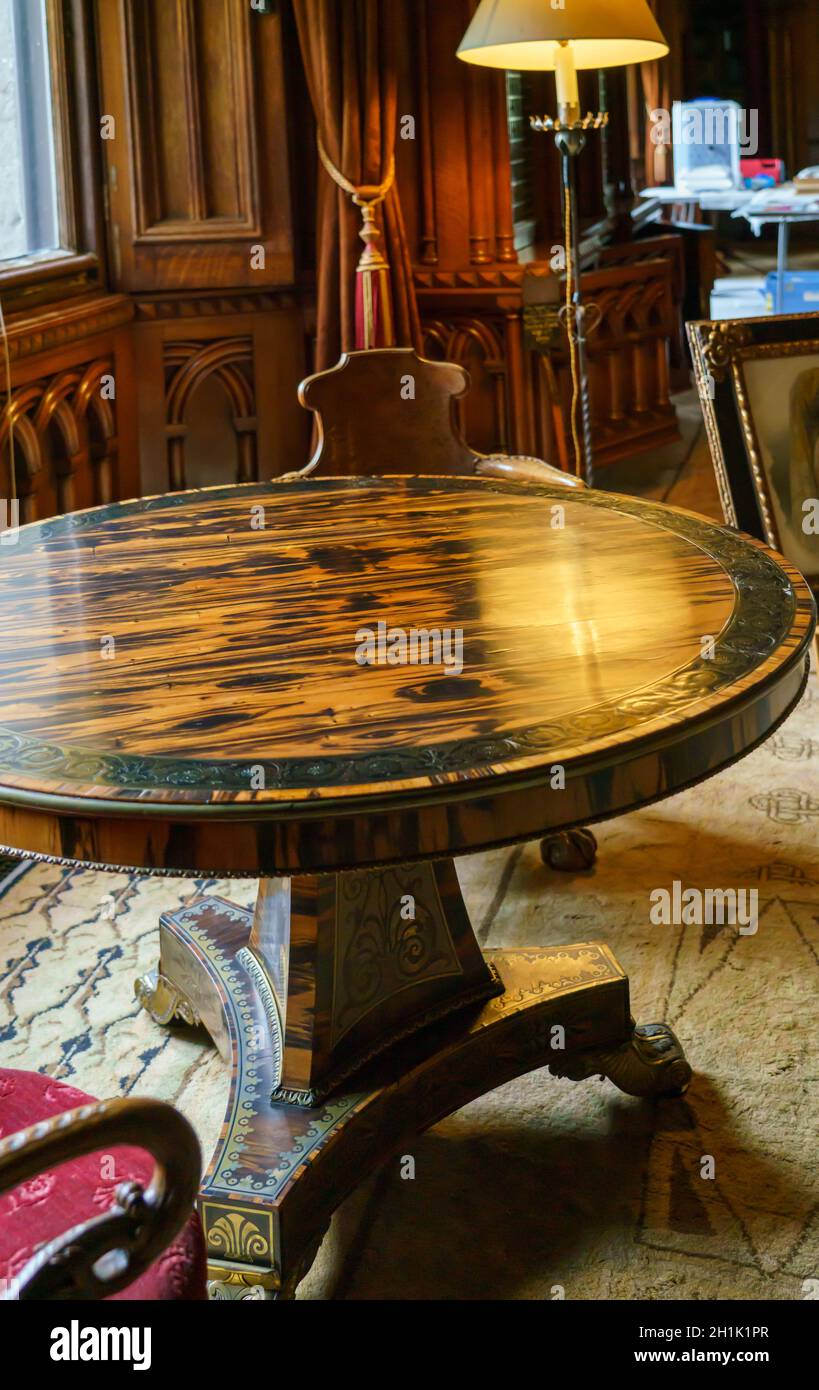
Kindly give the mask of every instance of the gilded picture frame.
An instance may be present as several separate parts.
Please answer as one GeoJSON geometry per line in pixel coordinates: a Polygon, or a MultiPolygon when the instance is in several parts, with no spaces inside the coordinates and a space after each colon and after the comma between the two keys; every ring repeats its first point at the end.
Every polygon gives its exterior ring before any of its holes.
{"type": "MultiPolygon", "coordinates": [[[[789,479],[798,465],[791,450],[795,388],[805,377],[819,407],[819,314],[801,314],[754,319],[692,322],[687,325],[696,381],[726,522],[771,545],[804,571],[815,589],[819,589],[819,537],[803,530],[804,507],[811,499],[803,479],[792,498],[789,479]],[[774,458],[770,444],[778,429],[778,458],[774,458]]],[[[817,464],[811,459],[814,478],[817,464]]],[[[819,499],[819,485],[813,489],[819,499]]]]}

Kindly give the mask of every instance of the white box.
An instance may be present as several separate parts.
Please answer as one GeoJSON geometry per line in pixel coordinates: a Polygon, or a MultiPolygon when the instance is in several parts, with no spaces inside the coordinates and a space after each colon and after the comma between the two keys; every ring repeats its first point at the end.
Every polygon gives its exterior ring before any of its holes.
{"type": "Polygon", "coordinates": [[[742,108],[735,101],[710,99],[672,103],[672,127],[675,185],[693,192],[707,192],[741,188],[740,151],[742,108]]]}

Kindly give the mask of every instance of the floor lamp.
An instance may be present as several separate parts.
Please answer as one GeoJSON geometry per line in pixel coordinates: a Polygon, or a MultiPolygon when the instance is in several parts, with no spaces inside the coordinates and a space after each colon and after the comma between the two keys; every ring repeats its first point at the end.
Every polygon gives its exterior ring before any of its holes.
{"type": "Polygon", "coordinates": [[[534,130],[553,132],[560,153],[566,264],[566,304],[564,310],[573,387],[571,422],[577,474],[593,484],[593,464],[585,315],[580,284],[579,233],[576,200],[575,160],[585,146],[587,131],[606,124],[606,113],[581,115],[577,75],[578,69],[597,69],[658,59],[668,53],[668,47],[646,0],[482,0],[458,50],[458,57],[469,63],[513,71],[556,71],[558,116],[531,117],[534,130]]]}

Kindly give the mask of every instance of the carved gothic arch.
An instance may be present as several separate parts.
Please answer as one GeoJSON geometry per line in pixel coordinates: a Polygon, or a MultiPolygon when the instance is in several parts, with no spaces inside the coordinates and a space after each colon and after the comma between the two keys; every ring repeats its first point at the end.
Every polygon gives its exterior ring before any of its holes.
{"type": "Polygon", "coordinates": [[[253,363],[253,345],[250,336],[201,344],[192,341],[171,343],[166,350],[166,365],[174,370],[166,395],[166,423],[169,481],[173,489],[185,488],[185,442],[188,430],[187,413],[192,397],[207,380],[214,378],[225,392],[231,407],[233,425],[238,444],[237,481],[251,481],[256,474],[256,430],[255,397],[253,387],[241,367],[253,363]]]}

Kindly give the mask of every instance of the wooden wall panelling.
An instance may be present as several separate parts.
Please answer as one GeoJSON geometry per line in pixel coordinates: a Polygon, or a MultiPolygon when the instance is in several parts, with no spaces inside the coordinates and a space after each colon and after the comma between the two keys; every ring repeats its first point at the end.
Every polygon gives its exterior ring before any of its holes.
{"type": "Polygon", "coordinates": [[[309,420],[297,401],[297,386],[306,373],[303,315],[294,296],[287,294],[147,298],[137,300],[136,354],[139,395],[142,487],[145,494],[221,482],[246,481],[273,476],[302,465],[308,458],[309,420]]]}
{"type": "MultiPolygon", "coordinates": [[[[416,10],[417,28],[417,50],[414,55],[417,66],[417,91],[419,112],[418,133],[420,140],[420,228],[416,229],[415,243],[418,247],[420,261],[423,265],[436,266],[439,261],[434,165],[432,85],[428,56],[429,52],[429,29],[426,3],[419,3],[416,10]]],[[[410,199],[405,218],[416,207],[416,200],[410,199]]],[[[408,84],[405,70],[401,75],[404,80],[400,88],[406,93],[408,84]]],[[[404,184],[409,183],[406,178],[407,168],[405,160],[404,167],[404,184]]],[[[408,54],[409,48],[404,44],[401,51],[408,54]]]]}
{"type": "Polygon", "coordinates": [[[468,369],[473,385],[467,396],[455,403],[455,416],[459,432],[471,441],[481,439],[489,444],[486,451],[507,450],[510,436],[503,330],[503,324],[493,315],[495,321],[482,317],[424,321],[424,354],[435,360],[457,362],[468,369]]]}
{"type": "Polygon", "coordinates": [[[473,384],[465,401],[458,403],[459,425],[471,445],[481,452],[504,451],[531,455],[535,446],[534,401],[527,380],[527,366],[522,323],[522,267],[496,265],[492,267],[467,269],[456,274],[417,269],[416,280],[426,351],[431,357],[456,361],[468,369],[473,384]]]}
{"type": "Polygon", "coordinates": [[[665,232],[663,223],[656,223],[654,227],[655,235],[646,235],[635,241],[628,241],[605,248],[599,255],[598,269],[611,268],[618,265],[628,265],[635,266],[641,262],[652,262],[658,259],[667,259],[670,269],[674,332],[670,341],[671,356],[675,365],[680,365],[685,358],[685,333],[683,309],[686,292],[686,267],[685,246],[681,235],[665,232]]]}
{"type": "MultiPolygon", "coordinates": [[[[635,452],[679,439],[676,414],[670,400],[669,346],[675,332],[678,315],[673,288],[674,265],[670,257],[661,256],[616,265],[583,275],[584,300],[598,306],[601,320],[589,335],[588,350],[595,460],[600,466],[635,452]]],[[[559,386],[567,410],[572,384],[566,353],[557,354],[559,386]]]]}
{"type": "Polygon", "coordinates": [[[15,467],[22,522],[140,495],[136,436],[134,363],[131,330],[134,308],[126,296],[97,295],[33,314],[11,316],[8,325],[12,378],[12,403],[0,426],[4,497],[8,490],[8,416],[13,423],[15,467]]]}
{"type": "Polygon", "coordinates": [[[472,0],[451,0],[444,6],[434,0],[397,0],[406,37],[401,49],[413,59],[399,72],[399,108],[416,116],[416,141],[398,141],[397,173],[413,255],[421,264],[445,269],[515,263],[504,77],[502,73],[461,63],[454,54],[476,7],[472,0]]]}
{"type": "Polygon", "coordinates": [[[113,275],[116,287],[136,292],[218,288],[261,288],[294,282],[285,77],[280,14],[261,14],[243,0],[97,0],[102,112],[114,118],[114,138],[102,141],[106,163],[113,275]]]}
{"type": "Polygon", "coordinates": [[[418,13],[417,71],[409,74],[410,88],[398,98],[402,110],[421,110],[422,120],[418,126],[419,153],[424,174],[423,189],[419,189],[407,162],[415,153],[412,142],[400,142],[396,151],[397,175],[414,257],[423,250],[426,263],[450,268],[469,264],[467,183],[463,177],[464,151],[468,148],[466,111],[462,100],[453,100],[452,52],[444,52],[444,45],[460,42],[461,2],[440,6],[422,0],[413,0],[404,7],[404,17],[411,32],[413,11],[418,13]],[[424,247],[419,246],[419,201],[425,229],[424,247]]]}
{"type": "Polygon", "coordinates": [[[532,351],[528,354],[531,379],[531,389],[535,412],[535,456],[552,461],[552,465],[573,473],[575,466],[575,458],[569,454],[569,434],[570,426],[564,416],[555,366],[550,356],[539,351],[532,351]]]}
{"type": "MultiPolygon", "coordinates": [[[[466,400],[458,404],[459,424],[468,441],[481,452],[503,451],[537,455],[557,466],[568,468],[565,421],[569,418],[571,386],[567,355],[558,347],[546,357],[528,348],[523,329],[522,290],[523,266],[496,273],[497,287],[479,292],[468,281],[488,277],[488,272],[463,271],[457,276],[418,270],[417,275],[427,355],[460,362],[470,373],[473,385],[466,400]],[[443,282],[454,278],[457,287],[448,291],[443,282]],[[508,282],[505,294],[499,285],[502,279],[508,282]]],[[[679,301],[675,298],[676,242],[669,256],[653,255],[636,243],[621,265],[619,248],[612,266],[583,275],[584,295],[599,306],[602,320],[589,339],[589,363],[596,462],[602,466],[628,454],[680,438],[676,415],[670,400],[669,347],[678,335],[679,301]]]]}
{"type": "Polygon", "coordinates": [[[114,117],[116,139],[102,141],[106,159],[113,277],[134,299],[142,491],[147,493],[269,476],[300,467],[308,456],[309,423],[297,400],[297,384],[307,373],[304,315],[296,282],[296,252],[291,193],[290,147],[294,134],[288,103],[293,67],[299,62],[292,26],[277,7],[263,15],[244,0],[97,0],[102,110],[114,117]]]}
{"type": "MultiPolygon", "coordinates": [[[[567,468],[568,373],[565,353],[533,351],[524,332],[524,277],[554,274],[549,263],[553,245],[562,242],[559,169],[553,140],[532,134],[532,158],[541,243],[522,265],[514,248],[510,158],[504,75],[459,63],[454,52],[475,8],[474,0],[455,0],[443,7],[434,0],[395,0],[402,6],[406,56],[399,78],[399,109],[417,114],[415,141],[398,143],[397,174],[409,237],[427,353],[456,360],[470,371],[473,390],[457,408],[467,441],[482,452],[500,450],[535,455],[567,468]]],[[[591,367],[596,457],[601,465],[634,450],[678,437],[675,414],[668,400],[669,345],[679,341],[679,290],[674,247],[664,261],[642,248],[625,251],[626,264],[583,276],[589,299],[600,299],[604,318],[591,343],[591,367]]],[[[609,238],[615,225],[604,209],[604,153],[595,135],[579,163],[581,216],[597,220],[597,246],[609,238]]],[[[612,210],[623,218],[628,194],[628,163],[625,149],[607,177],[612,210]]],[[[554,79],[535,74],[527,87],[532,103],[548,111],[554,106],[554,79]]],[[[621,137],[628,123],[626,82],[610,86],[609,103],[620,108],[614,131],[621,137]]],[[[581,79],[583,107],[598,107],[598,75],[586,72],[581,79]]]]}
{"type": "Polygon", "coordinates": [[[397,173],[411,251],[416,267],[416,285],[427,350],[430,356],[458,361],[469,370],[473,385],[466,400],[458,404],[459,424],[476,450],[531,452],[534,440],[533,402],[526,386],[522,323],[522,274],[515,251],[504,74],[459,63],[454,54],[475,9],[474,0],[455,0],[443,7],[432,0],[403,0],[402,16],[406,33],[399,82],[399,109],[416,115],[416,140],[398,143],[397,173]]]}

